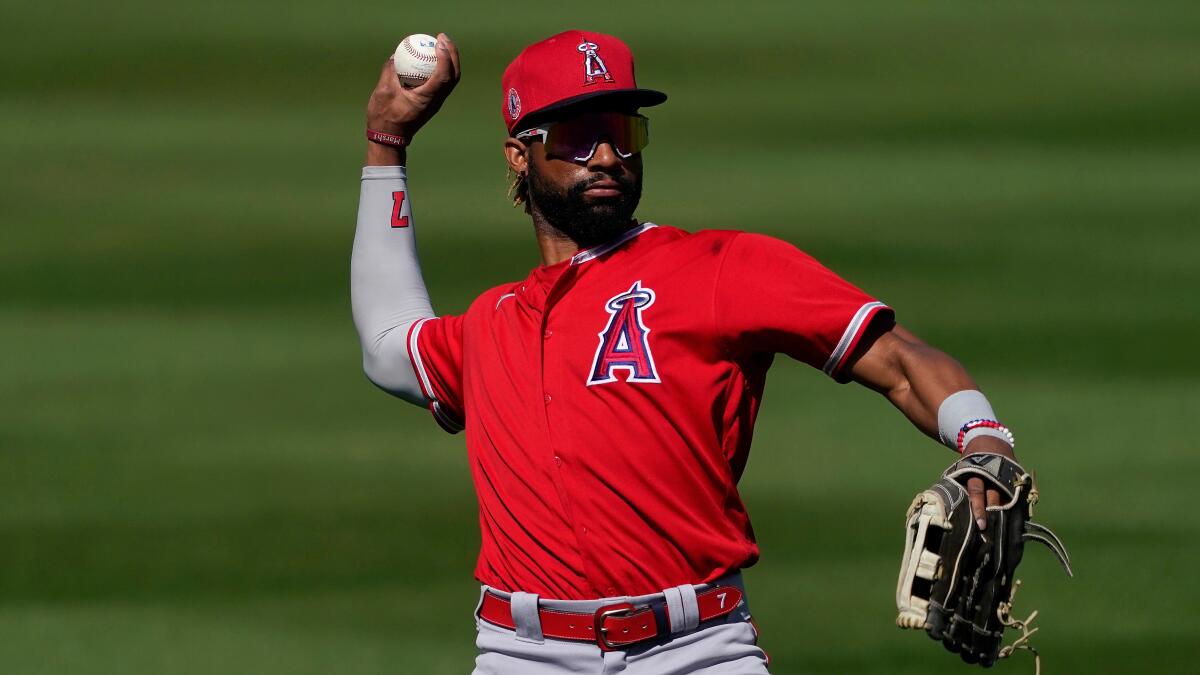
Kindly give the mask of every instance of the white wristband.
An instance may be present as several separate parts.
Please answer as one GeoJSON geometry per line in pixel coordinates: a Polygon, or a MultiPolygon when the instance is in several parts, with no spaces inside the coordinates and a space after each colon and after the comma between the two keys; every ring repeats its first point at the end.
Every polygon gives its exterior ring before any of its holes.
{"type": "Polygon", "coordinates": [[[961,452],[971,440],[983,435],[993,436],[1005,441],[1012,447],[1015,443],[1011,432],[997,421],[994,411],[985,396],[977,390],[963,390],[949,396],[939,405],[938,418],[939,438],[941,442],[957,452],[961,452]]]}

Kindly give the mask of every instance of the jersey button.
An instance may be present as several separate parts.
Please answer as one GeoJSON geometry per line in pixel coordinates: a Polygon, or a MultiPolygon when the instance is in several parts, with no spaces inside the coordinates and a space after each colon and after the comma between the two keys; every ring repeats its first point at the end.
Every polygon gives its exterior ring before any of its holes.
{"type": "Polygon", "coordinates": [[[544,338],[549,338],[553,335],[553,331],[547,328],[544,332],[544,338]]]}
{"type": "Polygon", "coordinates": [[[544,397],[544,401],[546,405],[550,404],[552,399],[551,395],[547,394],[544,397]]]}
{"type": "Polygon", "coordinates": [[[554,461],[557,466],[561,466],[561,458],[558,456],[554,456],[554,461]]]}

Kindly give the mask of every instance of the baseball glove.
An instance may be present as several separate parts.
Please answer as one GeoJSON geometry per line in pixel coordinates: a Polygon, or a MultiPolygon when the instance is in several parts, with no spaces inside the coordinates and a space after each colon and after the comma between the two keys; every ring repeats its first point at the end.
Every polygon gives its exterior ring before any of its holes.
{"type": "Polygon", "coordinates": [[[1027,641],[1035,630],[1028,627],[1036,613],[1021,621],[1010,616],[1013,596],[1020,582],[1013,578],[1026,541],[1036,541],[1048,546],[1071,577],[1070,557],[1058,537],[1050,530],[1030,520],[1038,495],[1033,477],[1017,463],[1001,455],[981,453],[966,456],[949,467],[938,482],[916,496],[908,510],[905,547],[897,588],[898,624],[901,628],[922,629],[964,660],[987,668],[1016,649],[1030,649],[1040,672],[1040,658],[1027,641]],[[968,478],[981,477],[989,488],[999,489],[1005,504],[987,507],[987,529],[981,532],[974,522],[966,489],[968,478]],[[1022,631],[1013,644],[1001,648],[1003,632],[1007,626],[1022,631]]]}

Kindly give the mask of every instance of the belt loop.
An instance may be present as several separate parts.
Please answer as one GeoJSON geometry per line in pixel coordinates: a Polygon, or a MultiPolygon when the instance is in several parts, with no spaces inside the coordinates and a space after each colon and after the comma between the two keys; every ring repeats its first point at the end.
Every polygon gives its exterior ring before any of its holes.
{"type": "Polygon", "coordinates": [[[685,615],[682,595],[679,587],[664,589],[663,593],[666,604],[668,617],[670,624],[669,629],[671,634],[676,634],[685,631],[685,615]]]}
{"type": "Polygon", "coordinates": [[[513,592],[510,599],[512,616],[515,627],[516,639],[539,644],[545,643],[538,609],[538,595],[522,592],[513,592]]]}
{"type": "Polygon", "coordinates": [[[700,619],[700,614],[695,587],[691,585],[682,585],[678,587],[682,597],[682,601],[684,625],[684,630],[693,630],[699,627],[700,619]]]}
{"type": "Polygon", "coordinates": [[[489,587],[486,585],[481,585],[479,599],[473,614],[478,617],[481,611],[483,604],[484,598],[487,592],[489,587]]]}

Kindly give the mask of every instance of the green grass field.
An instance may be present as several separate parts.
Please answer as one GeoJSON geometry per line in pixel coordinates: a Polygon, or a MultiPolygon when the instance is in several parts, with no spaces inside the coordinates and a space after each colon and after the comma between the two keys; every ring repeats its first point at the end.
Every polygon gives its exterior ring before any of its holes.
{"type": "MultiPolygon", "coordinates": [[[[688,228],[745,228],[788,238],[896,307],[904,324],[965,362],[1017,433],[1024,461],[1038,470],[1044,500],[1038,514],[1070,545],[1078,577],[1068,583],[1041,549],[1026,556],[1021,607],[1039,609],[1047,674],[1194,673],[1200,652],[1200,520],[1192,496],[1200,469],[1192,425],[1200,415],[1200,5],[1190,2],[723,3],[704,8],[681,2],[587,4],[335,3],[3,3],[0,124],[0,674],[468,673],[472,663],[476,511],[461,438],[444,435],[425,413],[381,394],[362,377],[348,299],[348,265],[363,148],[362,109],[382,61],[403,34],[446,30],[461,45],[463,84],[409,153],[426,276],[440,313],[462,311],[477,291],[523,274],[538,261],[527,219],[506,203],[498,75],[522,45],[569,26],[619,33],[637,53],[639,82],[671,93],[655,118],[641,218],[688,228]]],[[[895,629],[893,597],[904,507],[952,456],[919,435],[878,396],[785,360],[775,366],[743,488],[765,555],[746,577],[775,673],[971,673],[924,636],[895,629]]],[[[1032,673],[1024,661],[1000,664],[996,673],[1032,673]]]]}

